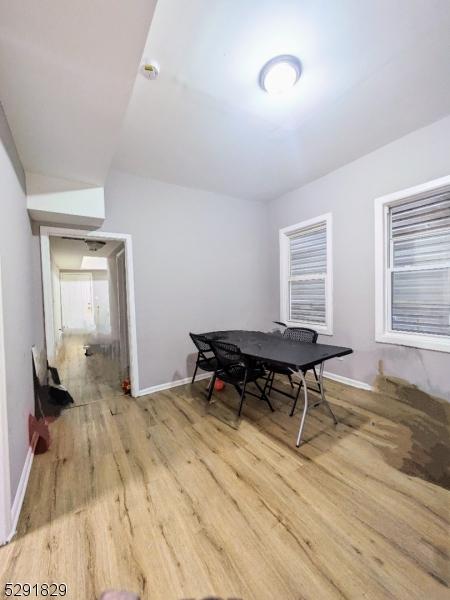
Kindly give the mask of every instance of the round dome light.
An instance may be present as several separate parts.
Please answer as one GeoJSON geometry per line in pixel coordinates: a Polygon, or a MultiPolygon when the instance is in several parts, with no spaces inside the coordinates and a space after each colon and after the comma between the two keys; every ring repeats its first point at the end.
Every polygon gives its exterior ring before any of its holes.
{"type": "Polygon", "coordinates": [[[296,84],[300,77],[302,69],[299,59],[291,55],[282,55],[273,58],[264,65],[260,74],[260,84],[261,88],[270,94],[281,94],[286,92],[296,84]]]}

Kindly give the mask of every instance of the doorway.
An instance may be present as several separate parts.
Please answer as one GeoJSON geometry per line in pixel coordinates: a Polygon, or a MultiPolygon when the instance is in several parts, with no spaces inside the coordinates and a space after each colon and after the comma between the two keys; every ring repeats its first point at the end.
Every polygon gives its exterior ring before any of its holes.
{"type": "Polygon", "coordinates": [[[59,368],[62,381],[74,398],[75,405],[89,403],[110,395],[122,393],[121,384],[126,380],[130,382],[132,396],[138,395],[138,382],[134,298],[134,285],[132,273],[132,260],[131,237],[125,234],[113,234],[46,227],[41,227],[41,244],[46,342],[49,363],[59,368]]]}
{"type": "Polygon", "coordinates": [[[60,378],[74,398],[75,406],[98,401],[118,394],[129,380],[129,369],[127,302],[124,285],[125,279],[125,262],[119,259],[125,254],[124,242],[113,240],[93,242],[83,239],[63,238],[50,236],[50,256],[53,273],[53,313],[60,311],[61,333],[56,355],[52,365],[58,368],[60,378]]]}

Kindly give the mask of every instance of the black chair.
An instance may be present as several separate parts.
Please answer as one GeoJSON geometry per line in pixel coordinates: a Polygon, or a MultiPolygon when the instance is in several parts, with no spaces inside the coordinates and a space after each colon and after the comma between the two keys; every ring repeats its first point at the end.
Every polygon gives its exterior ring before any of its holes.
{"type": "Polygon", "coordinates": [[[191,338],[198,351],[197,359],[191,384],[194,383],[198,368],[204,371],[213,373],[217,370],[218,364],[210,344],[204,337],[198,334],[189,333],[191,338]]]}
{"type": "Polygon", "coordinates": [[[273,413],[274,409],[264,391],[267,385],[267,379],[264,389],[259,385],[257,380],[261,378],[267,378],[267,373],[262,365],[248,359],[244,356],[236,345],[225,342],[217,341],[211,341],[211,346],[218,364],[218,370],[214,373],[209,392],[208,401],[211,399],[214,387],[215,379],[218,378],[226,383],[232,384],[240,396],[240,403],[238,413],[240,417],[243,405],[246,395],[250,395],[265,400],[273,413]],[[254,383],[260,393],[259,395],[247,390],[248,383],[254,383]]]}
{"type": "MultiPolygon", "coordinates": [[[[292,371],[285,365],[274,362],[265,365],[270,372],[268,379],[268,384],[269,388],[268,395],[270,395],[273,390],[295,400],[289,416],[293,416],[301,389],[303,383],[299,381],[297,393],[294,396],[285,392],[282,390],[273,387],[274,379],[276,374],[285,375],[288,377],[291,387],[294,388],[294,383],[292,379],[292,371]]],[[[309,328],[299,327],[286,327],[282,334],[283,338],[298,342],[315,343],[317,342],[318,334],[315,330],[309,328]]],[[[317,373],[315,367],[313,367],[314,376],[319,389],[314,391],[320,391],[320,385],[317,373]]],[[[284,324],[276,322],[281,325],[285,325],[284,324]]],[[[303,374],[307,374],[305,370],[303,374]]]]}

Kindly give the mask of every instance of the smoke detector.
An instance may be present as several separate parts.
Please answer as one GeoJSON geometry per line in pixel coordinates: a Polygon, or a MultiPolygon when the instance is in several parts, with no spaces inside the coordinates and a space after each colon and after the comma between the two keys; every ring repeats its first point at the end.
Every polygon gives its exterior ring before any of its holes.
{"type": "Polygon", "coordinates": [[[90,252],[96,252],[101,249],[105,246],[106,242],[94,240],[85,240],[85,242],[90,252]]]}
{"type": "Polygon", "coordinates": [[[149,79],[152,80],[158,79],[157,78],[159,74],[159,66],[155,63],[147,63],[142,66],[144,76],[149,79]]]}

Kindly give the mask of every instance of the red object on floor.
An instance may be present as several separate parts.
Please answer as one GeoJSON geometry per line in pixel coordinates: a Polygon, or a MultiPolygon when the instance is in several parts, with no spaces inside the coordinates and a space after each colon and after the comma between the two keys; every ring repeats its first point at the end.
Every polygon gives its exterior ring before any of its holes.
{"type": "Polygon", "coordinates": [[[214,390],[217,391],[221,391],[224,389],[225,385],[225,384],[222,380],[218,379],[216,379],[214,386],[214,390]]]}
{"type": "Polygon", "coordinates": [[[128,378],[123,380],[121,386],[124,393],[125,394],[131,394],[131,383],[129,379],[128,378]]]}
{"type": "Polygon", "coordinates": [[[34,435],[37,434],[38,438],[35,449],[35,454],[40,454],[45,453],[48,449],[50,445],[50,434],[48,424],[46,419],[36,419],[33,415],[29,414],[29,441],[31,446],[34,435]]]}

